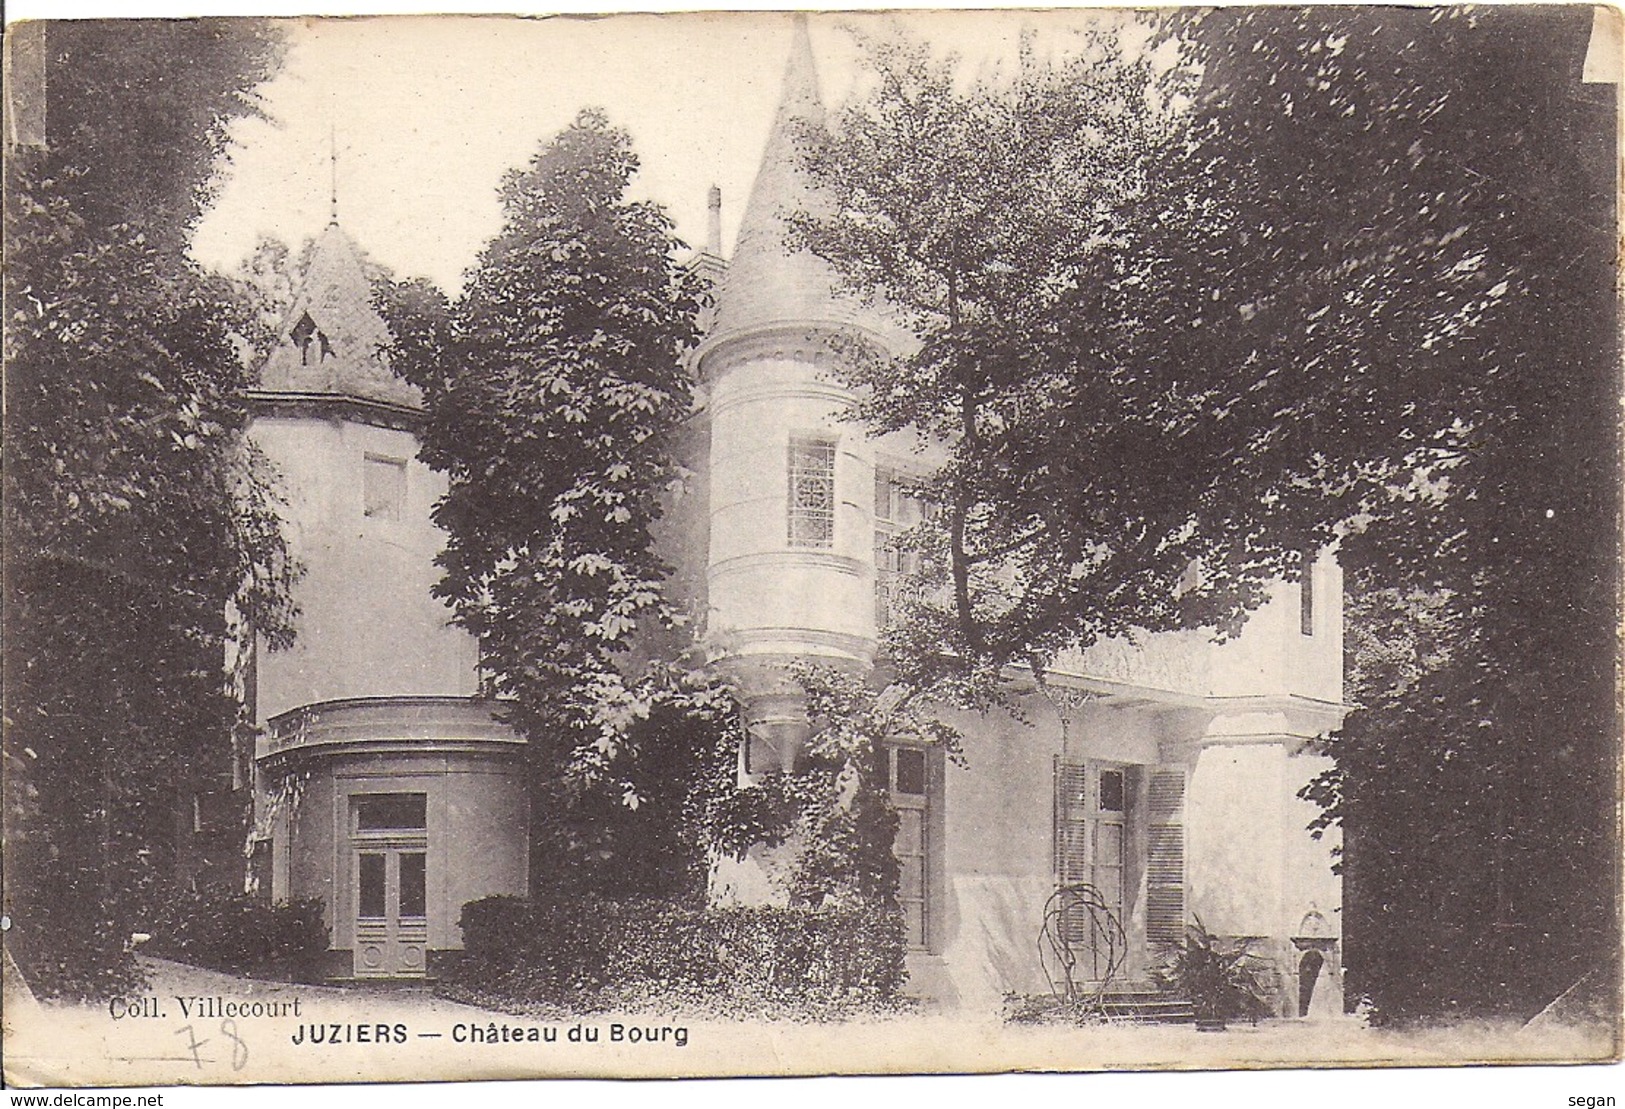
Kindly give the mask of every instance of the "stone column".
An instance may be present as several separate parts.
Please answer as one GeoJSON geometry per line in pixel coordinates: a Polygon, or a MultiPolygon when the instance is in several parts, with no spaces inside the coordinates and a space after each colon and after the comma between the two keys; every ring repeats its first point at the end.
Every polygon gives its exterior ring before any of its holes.
{"type": "Polygon", "coordinates": [[[1326,967],[1318,991],[1328,989],[1340,998],[1340,881],[1332,871],[1332,842],[1315,840],[1307,827],[1318,810],[1297,794],[1330,761],[1313,753],[1300,721],[1286,710],[1219,714],[1209,725],[1196,755],[1187,791],[1187,849],[1188,909],[1213,935],[1251,943],[1253,951],[1274,969],[1276,1015],[1298,1016],[1298,977],[1305,920],[1313,922],[1326,967]]]}

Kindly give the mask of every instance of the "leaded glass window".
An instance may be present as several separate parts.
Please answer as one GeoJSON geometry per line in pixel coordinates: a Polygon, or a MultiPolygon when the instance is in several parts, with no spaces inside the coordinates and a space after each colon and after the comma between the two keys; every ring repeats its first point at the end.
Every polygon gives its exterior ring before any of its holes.
{"type": "Polygon", "coordinates": [[[833,440],[808,437],[791,437],[788,455],[788,541],[791,546],[828,548],[833,546],[835,506],[835,444],[833,440]]]}

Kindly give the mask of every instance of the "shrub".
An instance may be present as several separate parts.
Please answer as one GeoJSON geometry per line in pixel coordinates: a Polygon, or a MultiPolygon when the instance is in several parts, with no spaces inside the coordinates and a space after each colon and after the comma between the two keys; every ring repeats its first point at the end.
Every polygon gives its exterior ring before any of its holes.
{"type": "Polygon", "coordinates": [[[1163,987],[1183,994],[1189,998],[1199,1021],[1223,1021],[1234,1018],[1255,1018],[1268,1014],[1268,965],[1251,951],[1247,940],[1226,941],[1214,936],[1197,917],[1187,928],[1186,944],[1168,953],[1162,964],[1153,970],[1153,978],[1163,987]]]}
{"type": "Polygon", "coordinates": [[[150,929],[152,938],[143,951],[201,967],[262,977],[300,981],[317,981],[329,938],[321,901],[312,899],[272,904],[240,893],[209,889],[201,891],[183,890],[169,892],[154,904],[150,929]]]}
{"type": "MultiPolygon", "coordinates": [[[[144,975],[127,946],[128,933],[114,915],[104,911],[88,920],[81,902],[53,902],[43,898],[33,898],[27,907],[38,911],[13,916],[13,929],[7,934],[6,947],[30,989],[39,997],[76,1001],[97,1001],[139,993],[146,986],[144,975]]],[[[16,914],[17,905],[9,907],[16,914]]]]}
{"type": "Polygon", "coordinates": [[[801,1002],[819,1006],[887,1000],[896,997],[904,976],[904,931],[899,913],[867,907],[825,909],[737,908],[721,909],[650,899],[615,901],[586,895],[553,899],[488,898],[465,905],[461,919],[465,950],[448,977],[452,984],[471,987],[509,1001],[563,1004],[578,1008],[596,1008],[641,996],[704,995],[716,1000],[801,1002]]]}
{"type": "Polygon", "coordinates": [[[846,998],[888,999],[896,996],[904,979],[905,934],[899,914],[868,907],[845,907],[815,910],[758,907],[715,910],[710,913],[717,930],[718,957],[736,994],[834,1003],[846,998]]]}

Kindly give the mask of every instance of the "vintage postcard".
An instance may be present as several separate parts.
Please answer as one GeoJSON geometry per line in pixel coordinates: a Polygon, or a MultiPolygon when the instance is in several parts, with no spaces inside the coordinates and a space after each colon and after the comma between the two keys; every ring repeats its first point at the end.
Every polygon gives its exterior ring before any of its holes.
{"type": "Polygon", "coordinates": [[[1617,269],[1622,16],[1610,7],[1491,6],[16,20],[5,34],[4,1082],[19,1087],[1599,1063],[1620,1059],[1620,320],[1617,269]]]}

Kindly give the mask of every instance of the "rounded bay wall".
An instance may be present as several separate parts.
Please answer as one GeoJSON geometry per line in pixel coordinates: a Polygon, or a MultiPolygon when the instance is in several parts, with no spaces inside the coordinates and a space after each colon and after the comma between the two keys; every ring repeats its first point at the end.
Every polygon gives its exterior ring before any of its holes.
{"type": "Polygon", "coordinates": [[[711,438],[710,538],[707,577],[710,607],[707,635],[716,656],[737,661],[770,657],[826,659],[831,662],[868,663],[875,650],[873,539],[874,459],[862,427],[842,419],[853,398],[829,373],[830,354],[813,343],[755,341],[709,357],[711,438]],[[791,456],[793,444],[832,446],[833,495],[828,505],[828,535],[793,534],[791,456]]]}

